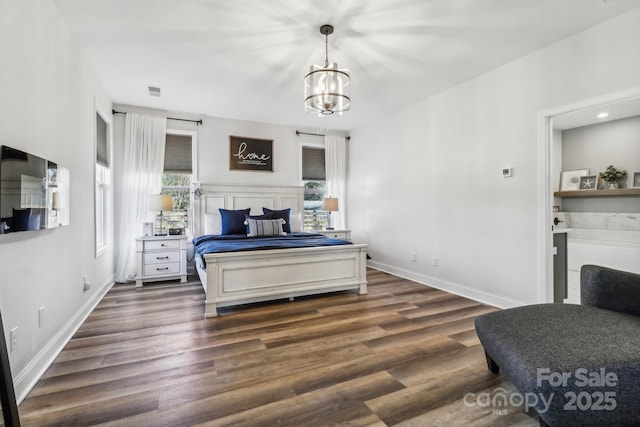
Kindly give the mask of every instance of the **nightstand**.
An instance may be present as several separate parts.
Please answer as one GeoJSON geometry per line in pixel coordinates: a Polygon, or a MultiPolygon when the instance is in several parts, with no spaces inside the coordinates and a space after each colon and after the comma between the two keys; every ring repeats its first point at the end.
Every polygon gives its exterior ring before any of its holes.
{"type": "Polygon", "coordinates": [[[351,239],[351,230],[340,229],[337,229],[333,230],[321,230],[313,231],[324,235],[327,237],[338,239],[346,240],[350,241],[351,239]]]}
{"type": "Polygon", "coordinates": [[[149,236],[141,237],[136,239],[136,250],[137,268],[136,287],[142,287],[144,282],[148,282],[161,280],[176,279],[180,278],[181,283],[187,282],[187,263],[186,259],[187,245],[187,236],[183,235],[170,235],[168,236],[149,236]]]}

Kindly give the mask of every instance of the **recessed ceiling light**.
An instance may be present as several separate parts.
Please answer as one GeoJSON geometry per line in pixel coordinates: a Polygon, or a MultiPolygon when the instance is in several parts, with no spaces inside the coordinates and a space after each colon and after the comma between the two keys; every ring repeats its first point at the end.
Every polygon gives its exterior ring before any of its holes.
{"type": "Polygon", "coordinates": [[[610,115],[606,112],[600,112],[597,116],[597,118],[602,119],[606,118],[610,115]]]}
{"type": "Polygon", "coordinates": [[[149,86],[148,87],[148,91],[150,96],[160,97],[161,95],[161,90],[159,87],[149,86]]]}

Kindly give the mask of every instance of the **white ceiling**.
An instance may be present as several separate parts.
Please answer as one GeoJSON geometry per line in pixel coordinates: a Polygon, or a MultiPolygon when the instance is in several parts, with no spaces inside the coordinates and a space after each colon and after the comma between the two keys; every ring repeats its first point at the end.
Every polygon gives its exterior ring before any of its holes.
{"type": "Polygon", "coordinates": [[[625,100],[582,109],[553,117],[553,128],[559,130],[566,130],[611,121],[632,117],[640,115],[640,98],[625,100]],[[597,117],[601,113],[606,113],[607,117],[597,117]]]}
{"type": "Polygon", "coordinates": [[[113,102],[173,111],[290,125],[311,129],[350,130],[404,106],[466,80],[640,5],[639,0],[273,0],[53,0],[63,18],[67,22],[113,102]],[[324,36],[319,33],[319,26],[329,23],[336,27],[329,39],[329,60],[351,71],[352,110],[339,117],[319,117],[305,113],[303,107],[303,78],[312,63],[324,64],[324,36]],[[149,97],[147,85],[161,87],[162,97],[149,97]]]}

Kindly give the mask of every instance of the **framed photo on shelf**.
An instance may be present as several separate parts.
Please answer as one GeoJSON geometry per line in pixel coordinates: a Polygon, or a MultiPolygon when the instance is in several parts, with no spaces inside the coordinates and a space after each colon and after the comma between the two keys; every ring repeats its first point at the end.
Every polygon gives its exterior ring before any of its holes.
{"type": "Polygon", "coordinates": [[[567,170],[561,172],[560,191],[571,191],[580,189],[580,179],[581,177],[589,175],[589,168],[583,169],[567,170]]]}
{"type": "Polygon", "coordinates": [[[640,172],[634,172],[632,186],[635,187],[640,187],[640,172]]]}
{"type": "Polygon", "coordinates": [[[597,188],[598,176],[596,175],[588,175],[586,176],[581,176],[579,179],[579,189],[582,190],[596,190],[597,188]]]}

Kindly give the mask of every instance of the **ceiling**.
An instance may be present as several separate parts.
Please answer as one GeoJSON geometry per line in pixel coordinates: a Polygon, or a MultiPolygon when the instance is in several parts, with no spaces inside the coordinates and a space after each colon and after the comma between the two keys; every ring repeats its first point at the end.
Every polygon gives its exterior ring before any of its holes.
{"type": "Polygon", "coordinates": [[[632,117],[640,115],[640,98],[633,98],[582,109],[581,109],[553,117],[553,128],[559,130],[566,130],[601,123],[632,117]],[[600,117],[600,113],[606,113],[606,117],[600,117]]]}
{"type": "Polygon", "coordinates": [[[304,129],[351,130],[395,110],[448,88],[640,5],[639,0],[238,0],[53,0],[93,67],[105,89],[114,102],[164,110],[297,126],[304,129]],[[324,36],[318,31],[321,24],[332,24],[336,30],[329,38],[329,61],[350,70],[352,109],[342,116],[319,117],[305,113],[303,106],[303,78],[312,63],[324,65],[324,36]],[[161,87],[162,97],[149,97],[147,86],[161,87]]]}

